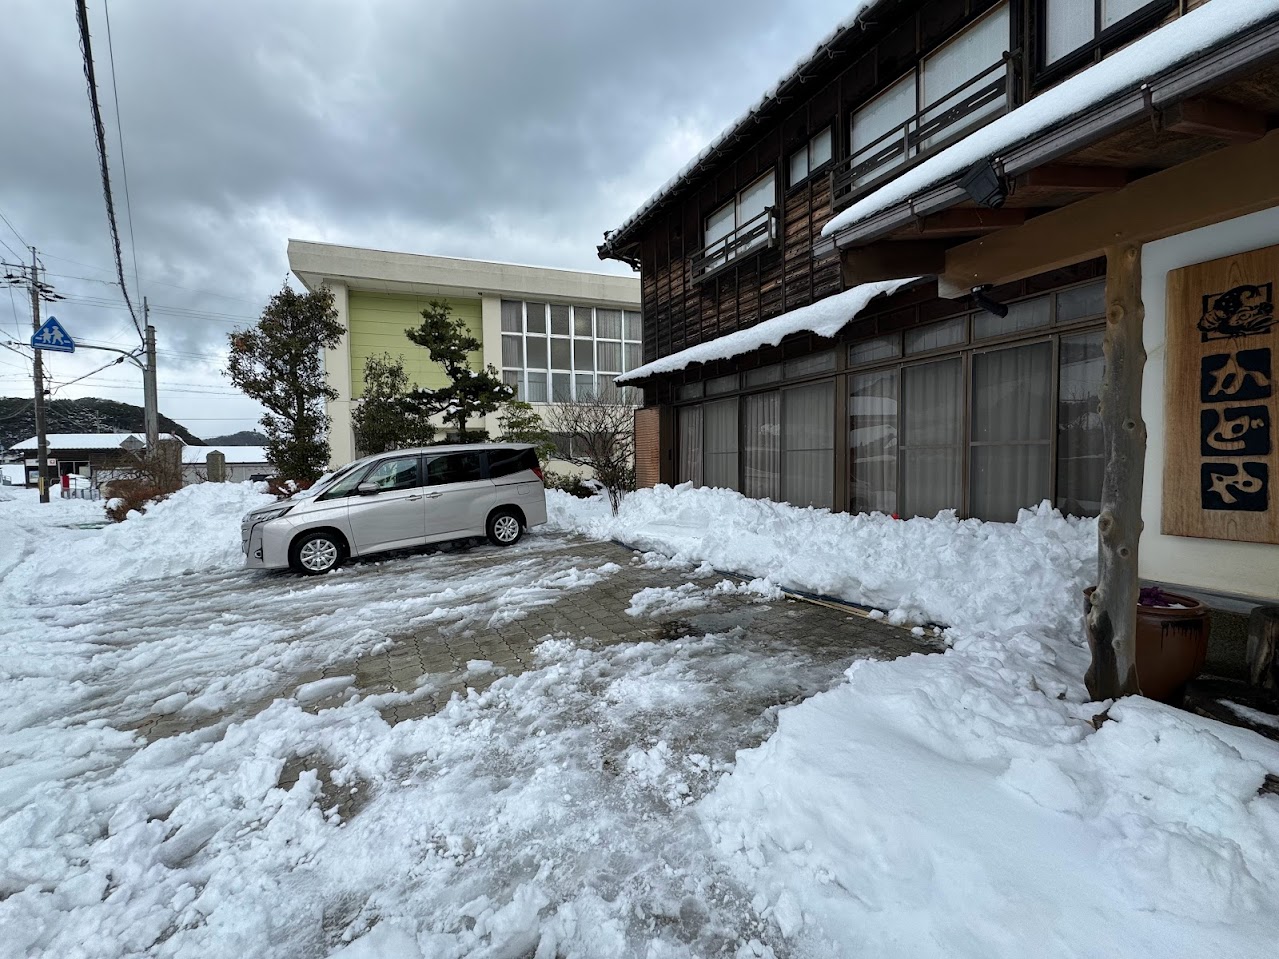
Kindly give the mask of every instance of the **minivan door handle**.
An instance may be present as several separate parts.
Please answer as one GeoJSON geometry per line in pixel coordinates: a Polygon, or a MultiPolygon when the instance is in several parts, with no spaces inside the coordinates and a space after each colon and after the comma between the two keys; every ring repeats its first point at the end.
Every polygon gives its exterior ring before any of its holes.
{"type": "Polygon", "coordinates": [[[426,498],[439,498],[443,493],[436,491],[438,492],[431,492],[424,494],[426,498]]]}
{"type": "Polygon", "coordinates": [[[414,494],[407,497],[406,500],[409,502],[413,502],[421,500],[424,496],[421,494],[414,494]]]}

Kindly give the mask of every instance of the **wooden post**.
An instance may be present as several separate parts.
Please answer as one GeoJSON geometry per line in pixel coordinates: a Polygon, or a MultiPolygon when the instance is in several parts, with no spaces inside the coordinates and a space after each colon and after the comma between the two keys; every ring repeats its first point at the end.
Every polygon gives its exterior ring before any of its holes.
{"type": "Polygon", "coordinates": [[[1249,620],[1247,655],[1250,684],[1268,689],[1275,689],[1279,668],[1279,606],[1262,606],[1252,609],[1249,620]]]}
{"type": "Polygon", "coordinates": [[[1140,245],[1124,244],[1107,248],[1107,315],[1104,342],[1105,374],[1099,402],[1106,455],[1099,522],[1099,577],[1085,621],[1092,658],[1085,680],[1093,700],[1111,699],[1139,692],[1135,661],[1136,614],[1138,598],[1138,544],[1143,526],[1141,511],[1147,433],[1141,413],[1142,376],[1146,357],[1142,336],[1144,309],[1141,297],[1140,245]]]}

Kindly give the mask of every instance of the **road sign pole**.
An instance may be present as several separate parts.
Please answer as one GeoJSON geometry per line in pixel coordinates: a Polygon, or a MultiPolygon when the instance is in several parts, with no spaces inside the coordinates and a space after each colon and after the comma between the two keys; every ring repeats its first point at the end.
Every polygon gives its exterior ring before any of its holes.
{"type": "MultiPolygon", "coordinates": [[[[46,429],[43,366],[43,350],[34,349],[33,374],[35,394],[34,399],[34,413],[37,438],[39,489],[39,497],[41,504],[50,502],[48,478],[48,451],[46,429]]],[[[31,283],[30,288],[32,304],[33,334],[41,329],[37,250],[32,247],[31,283]]]]}

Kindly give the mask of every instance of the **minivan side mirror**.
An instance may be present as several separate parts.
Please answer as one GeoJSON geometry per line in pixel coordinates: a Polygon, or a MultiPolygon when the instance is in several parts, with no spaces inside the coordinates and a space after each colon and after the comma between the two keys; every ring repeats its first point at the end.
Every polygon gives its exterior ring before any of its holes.
{"type": "Polygon", "coordinates": [[[361,496],[368,496],[377,494],[381,488],[375,482],[361,482],[356,489],[357,494],[361,496]]]}

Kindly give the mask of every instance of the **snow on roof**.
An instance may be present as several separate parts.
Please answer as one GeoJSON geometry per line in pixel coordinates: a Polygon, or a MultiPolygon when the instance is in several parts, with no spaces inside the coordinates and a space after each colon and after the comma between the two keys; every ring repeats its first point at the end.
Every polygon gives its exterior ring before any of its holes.
{"type": "MultiPolygon", "coordinates": [[[[46,435],[48,449],[91,450],[113,450],[121,448],[125,441],[131,437],[145,444],[145,433],[51,433],[46,435]]],[[[38,447],[37,437],[32,437],[19,443],[14,444],[11,448],[18,451],[37,451],[38,447]]],[[[171,433],[159,433],[160,440],[182,442],[180,438],[171,433]]]]}
{"type": "Polygon", "coordinates": [[[707,159],[738,134],[790,83],[796,79],[847,31],[862,25],[864,15],[883,0],[854,0],[850,13],[806,56],[802,58],[749,109],[733,121],[699,153],[644,202],[639,209],[617,228],[606,233],[605,246],[610,246],[614,238],[621,236],[670,194],[686,178],[707,159]]]}
{"type": "Polygon", "coordinates": [[[833,337],[877,296],[890,294],[919,278],[913,277],[864,284],[762,322],[751,328],[740,330],[653,361],[617,377],[617,383],[631,382],[654,375],[682,370],[693,364],[734,357],[765,346],[774,346],[793,333],[810,332],[822,337],[833,337]]]}
{"type": "Polygon", "coordinates": [[[1279,14],[1279,0],[1214,0],[1146,35],[1096,65],[1084,70],[914,167],[837,214],[822,230],[822,236],[831,236],[963,171],[1124,91],[1135,88],[1182,61],[1206,51],[1257,24],[1279,14]]]}
{"type": "Polygon", "coordinates": [[[182,451],[182,465],[205,465],[209,453],[220,452],[224,455],[227,464],[266,464],[268,461],[266,448],[259,446],[241,446],[224,445],[216,447],[208,446],[185,446],[182,451]]]}

